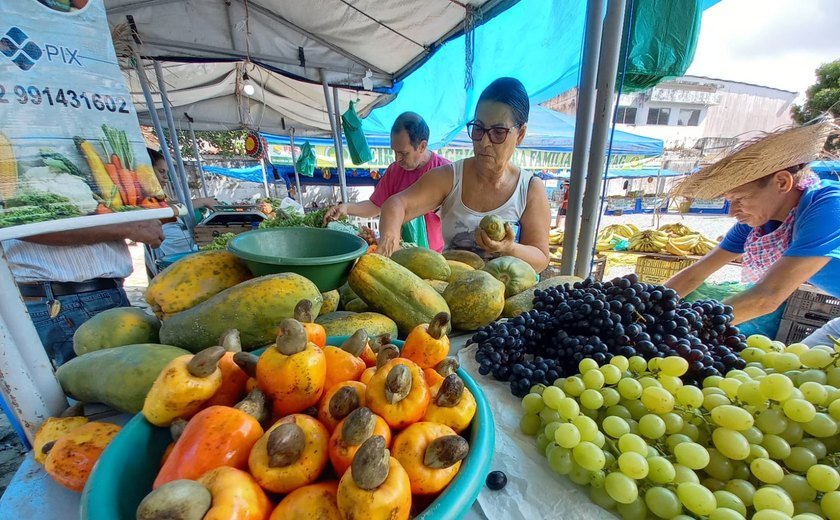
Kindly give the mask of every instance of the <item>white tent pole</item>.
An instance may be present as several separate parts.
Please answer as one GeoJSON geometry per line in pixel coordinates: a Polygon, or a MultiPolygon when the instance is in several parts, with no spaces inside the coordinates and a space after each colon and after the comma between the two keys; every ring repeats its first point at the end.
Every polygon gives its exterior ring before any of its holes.
{"type": "Polygon", "coordinates": [[[296,193],[298,202],[302,204],[302,193],[300,180],[300,176],[297,170],[296,165],[296,156],[294,134],[295,136],[295,129],[291,127],[290,134],[290,142],[292,162],[293,170],[295,175],[296,193]]]}
{"type": "Polygon", "coordinates": [[[587,2],[585,38],[574,138],[574,145],[569,182],[569,193],[565,220],[563,250],[560,268],[561,275],[570,275],[574,273],[583,196],[587,172],[586,167],[591,144],[592,123],[594,118],[597,73],[604,12],[604,2],[596,1],[587,2]]]}
{"type": "Polygon", "coordinates": [[[265,193],[266,198],[270,198],[270,195],[267,177],[267,173],[265,163],[265,159],[261,157],[260,162],[262,172],[262,176],[265,193]]]}
{"type": "Polygon", "coordinates": [[[172,149],[174,150],[176,166],[176,171],[180,180],[184,199],[181,203],[185,205],[188,210],[185,216],[185,221],[191,233],[195,226],[194,209],[192,203],[192,199],[180,150],[180,146],[178,140],[176,127],[171,109],[171,105],[168,99],[166,83],[164,79],[162,69],[158,60],[153,60],[154,67],[158,82],[160,99],[163,107],[168,126],[172,149]]]}
{"type": "Polygon", "coordinates": [[[176,170],[170,153],[165,134],[156,110],[156,106],[152,95],[148,79],[139,54],[135,49],[134,56],[135,68],[138,74],[138,77],[151,120],[155,131],[161,144],[161,152],[167,165],[168,172],[168,176],[178,198],[184,198],[180,190],[180,182],[176,182],[176,170]]]}
{"type": "Polygon", "coordinates": [[[607,144],[611,124],[613,120],[613,104],[615,93],[616,76],[619,63],[619,53],[621,47],[626,0],[609,0],[604,24],[598,71],[595,115],[584,196],[575,270],[576,275],[583,278],[589,276],[597,230],[598,217],[601,207],[607,144]]]}
{"type": "Polygon", "coordinates": [[[325,72],[322,70],[320,71],[328,116],[332,131],[336,156],[337,173],[339,177],[340,190],[341,194],[341,202],[348,202],[344,176],[343,166],[339,158],[339,153],[341,149],[341,137],[338,133],[336,124],[337,118],[335,118],[331,97],[329,93],[329,86],[327,82],[325,72]]]}
{"type": "Polygon", "coordinates": [[[347,192],[346,171],[344,162],[342,133],[342,123],[341,119],[339,97],[337,88],[333,87],[333,97],[334,101],[333,106],[333,113],[336,123],[336,129],[339,136],[338,144],[337,159],[340,163],[340,175],[339,180],[342,191],[344,201],[348,202],[347,192]]]}
{"type": "Polygon", "coordinates": [[[192,124],[193,120],[186,112],[185,117],[187,118],[189,131],[195,159],[197,164],[202,191],[204,198],[209,197],[206,185],[206,181],[200,154],[200,152],[192,124]]]}
{"type": "Polygon", "coordinates": [[[52,366],[19,292],[1,246],[0,247],[0,294],[3,294],[3,304],[0,308],[0,391],[25,433],[30,444],[32,444],[38,427],[49,417],[59,415],[67,406],[65,395],[54,375],[52,366]]]}

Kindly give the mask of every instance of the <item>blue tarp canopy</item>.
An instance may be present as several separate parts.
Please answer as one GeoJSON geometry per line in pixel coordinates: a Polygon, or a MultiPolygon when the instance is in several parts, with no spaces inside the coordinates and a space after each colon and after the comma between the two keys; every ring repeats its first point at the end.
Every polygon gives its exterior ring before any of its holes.
{"type": "MultiPolygon", "coordinates": [[[[221,175],[245,181],[259,183],[263,183],[263,176],[262,167],[258,165],[254,166],[237,168],[229,168],[210,166],[203,166],[203,170],[205,173],[221,175]]],[[[269,173],[269,179],[271,179],[271,175],[269,173]]]]}
{"type": "MultiPolygon", "coordinates": [[[[215,174],[240,180],[262,184],[263,178],[261,165],[238,168],[229,168],[210,166],[203,166],[204,173],[215,174]]],[[[276,165],[266,164],[266,172],[268,183],[277,180],[282,180],[289,187],[294,184],[294,172],[291,165],[276,165]]],[[[347,186],[374,186],[379,181],[372,178],[368,169],[357,168],[347,170],[347,186]]],[[[301,176],[301,183],[308,185],[338,185],[338,178],[334,168],[330,168],[330,179],[325,179],[321,168],[316,168],[313,177],[301,176]]]]}
{"type": "MultiPolygon", "coordinates": [[[[452,40],[439,49],[429,60],[405,79],[401,90],[395,101],[374,110],[363,122],[366,135],[388,135],[392,121],[402,112],[415,111],[425,118],[431,130],[430,147],[436,149],[443,147],[461,132],[466,122],[472,118],[477,99],[483,89],[496,78],[510,76],[522,81],[534,104],[543,102],[578,85],[584,37],[586,2],[579,0],[522,0],[478,28],[474,32],[474,58],[471,68],[474,87],[465,90],[465,36],[452,40]]],[[[704,0],[704,10],[716,4],[719,0],[704,0]]]]}
{"type": "MultiPolygon", "coordinates": [[[[532,105],[530,112],[527,134],[520,148],[528,150],[536,150],[565,153],[572,153],[575,128],[575,117],[558,112],[539,105],[532,105]]],[[[618,155],[642,155],[653,156],[662,154],[664,145],[662,140],[615,130],[612,153],[618,155]]],[[[382,147],[386,148],[390,146],[390,123],[384,133],[365,133],[370,147],[382,147]]],[[[446,147],[472,148],[472,143],[464,130],[448,143],[446,147]]],[[[289,144],[289,137],[281,135],[263,134],[269,146],[275,144],[289,144]]],[[[298,138],[295,142],[301,144],[305,140],[314,145],[333,146],[333,139],[309,138],[298,138]]]]}
{"type": "MultiPolygon", "coordinates": [[[[526,136],[520,148],[525,149],[559,152],[572,152],[575,132],[575,117],[555,111],[539,105],[533,105],[531,108],[526,136]]],[[[659,155],[663,153],[664,144],[661,140],[616,130],[613,139],[612,153],[618,155],[659,155]]],[[[449,147],[473,147],[465,129],[448,144],[449,147]]]]}

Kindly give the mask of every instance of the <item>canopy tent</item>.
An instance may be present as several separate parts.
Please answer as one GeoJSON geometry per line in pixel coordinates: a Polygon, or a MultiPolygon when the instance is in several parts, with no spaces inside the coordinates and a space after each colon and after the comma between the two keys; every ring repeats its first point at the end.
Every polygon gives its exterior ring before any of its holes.
{"type": "MultiPolygon", "coordinates": [[[[531,106],[526,136],[520,148],[525,149],[558,152],[571,152],[573,148],[575,125],[575,117],[538,105],[531,106]]],[[[664,144],[661,140],[616,130],[613,137],[612,153],[618,155],[639,155],[644,156],[659,155],[663,154],[664,144]]],[[[472,147],[472,142],[464,128],[447,146],[452,147],[472,147]]]]}
{"type": "MultiPolygon", "coordinates": [[[[575,118],[535,104],[531,109],[527,134],[514,159],[520,165],[530,169],[561,168],[569,163],[569,155],[573,146],[575,118]],[[565,154],[565,158],[558,155],[565,154]]],[[[662,155],[663,150],[663,141],[622,131],[616,131],[613,146],[613,155],[618,156],[631,156],[646,157],[662,155]]],[[[364,165],[353,165],[357,167],[378,169],[385,168],[393,161],[393,154],[390,149],[390,124],[386,133],[365,134],[374,154],[374,160],[364,165]]],[[[290,140],[287,136],[262,133],[268,145],[268,155],[271,162],[278,165],[291,165],[291,157],[290,140]]],[[[335,152],[332,139],[308,138],[306,140],[315,148],[319,166],[335,168],[335,152]]],[[[451,159],[472,155],[472,143],[465,131],[438,152],[451,159]]],[[[350,164],[349,156],[345,153],[345,164],[350,164]]]]}
{"type": "MultiPolygon", "coordinates": [[[[228,129],[245,127],[286,133],[293,127],[299,133],[330,134],[326,100],[317,94],[321,83],[367,91],[360,108],[363,113],[375,102],[387,102],[399,87],[399,82],[433,55],[444,42],[463,33],[465,25],[484,23],[519,0],[404,0],[398,3],[371,0],[357,0],[351,3],[344,0],[234,0],[223,2],[200,0],[104,0],[118,50],[135,49],[142,58],[186,64],[181,67],[165,69],[175,120],[186,127],[187,113],[196,120],[196,129],[228,129]],[[239,94],[245,73],[256,88],[252,98],[239,94]],[[265,100],[265,110],[258,107],[265,100]]],[[[343,111],[353,94],[343,93],[336,110],[343,111]]],[[[144,105],[138,85],[134,79],[135,105],[144,105]]],[[[138,109],[142,121],[149,121],[143,110],[138,109]]]]}
{"type": "MultiPolygon", "coordinates": [[[[517,4],[475,30],[473,46],[476,50],[472,67],[473,88],[465,90],[464,46],[466,39],[462,36],[447,43],[420,68],[404,80],[400,93],[395,101],[372,112],[364,122],[365,134],[387,134],[394,119],[402,112],[413,111],[424,117],[431,128],[430,147],[439,149],[460,133],[473,114],[478,94],[497,77],[512,76],[522,81],[534,104],[543,102],[578,85],[580,74],[585,22],[586,2],[578,0],[520,0],[517,4]]],[[[715,5],[720,0],[703,0],[703,10],[715,5]]]]}
{"type": "MultiPolygon", "coordinates": [[[[609,168],[606,179],[631,178],[639,178],[676,177],[686,175],[683,173],[672,170],[655,168],[620,169],[609,168]]],[[[564,171],[559,173],[545,172],[541,172],[540,177],[547,179],[570,179],[570,171],[564,171]]]]}
{"type": "MultiPolygon", "coordinates": [[[[330,135],[331,125],[326,112],[323,86],[295,80],[260,67],[228,62],[208,63],[162,63],[161,67],[177,126],[186,128],[191,117],[193,130],[234,130],[244,128],[264,129],[273,132],[288,132],[293,126],[298,135],[330,135]],[[245,70],[255,90],[251,97],[242,93],[242,77],[245,70]]],[[[356,101],[356,111],[365,116],[375,105],[393,100],[393,95],[338,89],[340,107],[347,107],[350,101],[356,101]]],[[[151,125],[151,119],[136,71],[127,70],[125,74],[141,124],[151,125]]],[[[152,83],[157,84],[157,77],[151,65],[146,65],[146,73],[152,83]]],[[[159,115],[163,117],[161,105],[157,103],[159,115]]]]}

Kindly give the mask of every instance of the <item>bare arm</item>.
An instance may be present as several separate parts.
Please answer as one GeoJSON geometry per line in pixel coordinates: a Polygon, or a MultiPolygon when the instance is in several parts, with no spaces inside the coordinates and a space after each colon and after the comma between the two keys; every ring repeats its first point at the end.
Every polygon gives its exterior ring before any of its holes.
{"type": "Polygon", "coordinates": [[[738,324],[773,312],[798,288],[827,264],[830,259],[826,257],[782,257],[767,273],[761,281],[751,288],[730,298],[725,301],[734,308],[734,317],[733,324],[738,324]]]}
{"type": "Polygon", "coordinates": [[[389,198],[381,208],[379,229],[380,233],[380,242],[376,252],[389,257],[399,246],[402,224],[436,209],[440,206],[452,189],[453,183],[452,168],[449,164],[429,171],[409,188],[389,198]]]}
{"type": "Polygon", "coordinates": [[[718,246],[709,253],[695,263],[679,272],[663,284],[664,285],[675,290],[682,298],[699,287],[708,278],[726,264],[735,259],[740,255],[723,249],[718,246]]]}
{"type": "Polygon", "coordinates": [[[38,244],[55,246],[86,245],[104,242],[123,240],[128,239],[147,244],[153,247],[158,247],[164,239],[162,228],[159,220],[153,220],[130,223],[109,225],[69,231],[50,233],[28,237],[22,240],[38,244]]]}
{"type": "Polygon", "coordinates": [[[365,201],[352,203],[341,203],[329,208],[323,219],[324,223],[337,220],[349,215],[367,218],[371,218],[380,214],[380,208],[369,200],[365,201]]]}

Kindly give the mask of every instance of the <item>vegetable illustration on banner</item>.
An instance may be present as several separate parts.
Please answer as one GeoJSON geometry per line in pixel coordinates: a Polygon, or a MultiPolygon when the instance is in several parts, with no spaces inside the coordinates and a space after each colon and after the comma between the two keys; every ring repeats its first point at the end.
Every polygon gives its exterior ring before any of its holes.
{"type": "Polygon", "coordinates": [[[135,112],[115,54],[102,0],[0,0],[0,11],[6,14],[0,20],[0,132],[0,228],[72,217],[166,207],[165,196],[151,165],[135,112]]]}

